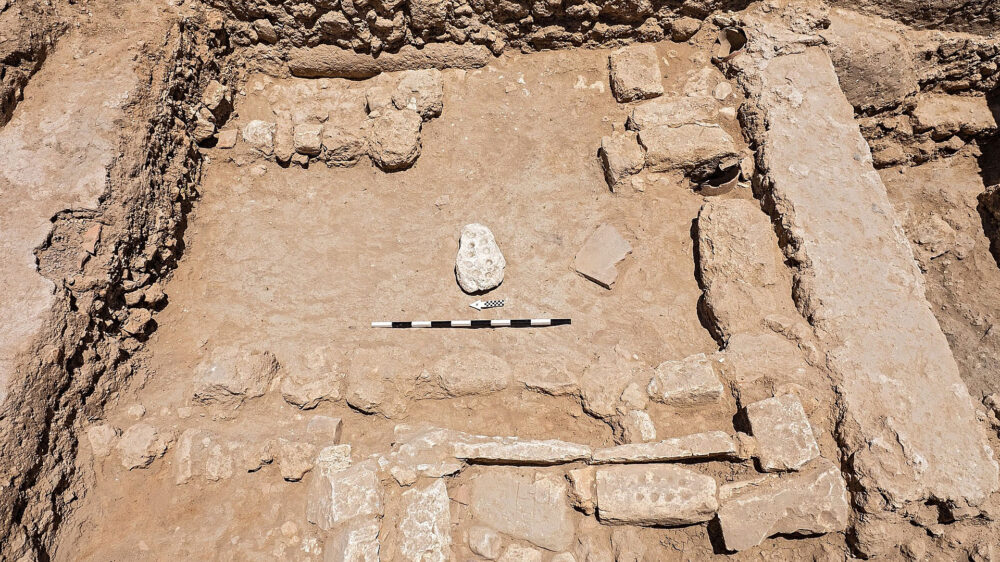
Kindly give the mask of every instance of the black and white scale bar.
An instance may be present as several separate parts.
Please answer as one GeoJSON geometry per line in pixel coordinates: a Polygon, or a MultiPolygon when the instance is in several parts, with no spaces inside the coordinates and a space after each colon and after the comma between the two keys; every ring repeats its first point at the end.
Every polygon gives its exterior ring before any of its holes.
{"type": "Polygon", "coordinates": [[[376,328],[487,328],[510,327],[538,327],[567,325],[571,324],[571,319],[504,319],[502,320],[466,320],[444,321],[408,321],[372,322],[371,327],[376,328]]]}

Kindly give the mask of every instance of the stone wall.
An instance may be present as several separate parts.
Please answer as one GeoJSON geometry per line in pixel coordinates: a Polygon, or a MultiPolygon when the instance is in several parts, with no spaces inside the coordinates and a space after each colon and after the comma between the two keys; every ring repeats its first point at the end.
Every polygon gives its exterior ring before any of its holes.
{"type": "Polygon", "coordinates": [[[213,61],[225,54],[228,48],[221,25],[186,19],[172,26],[162,46],[149,53],[152,63],[142,70],[149,86],[126,111],[130,120],[120,136],[118,156],[108,168],[106,191],[98,210],[67,210],[56,215],[49,238],[36,250],[39,272],[55,284],[56,302],[30,348],[18,356],[16,370],[8,385],[9,395],[0,407],[0,458],[4,458],[0,476],[0,558],[7,560],[49,560],[55,531],[75,502],[87,492],[75,465],[78,421],[99,414],[106,401],[133,373],[134,355],[155,325],[152,315],[166,303],[159,283],[173,270],[182,250],[181,235],[199,175],[201,158],[186,123],[206,83],[221,73],[213,61]]]}

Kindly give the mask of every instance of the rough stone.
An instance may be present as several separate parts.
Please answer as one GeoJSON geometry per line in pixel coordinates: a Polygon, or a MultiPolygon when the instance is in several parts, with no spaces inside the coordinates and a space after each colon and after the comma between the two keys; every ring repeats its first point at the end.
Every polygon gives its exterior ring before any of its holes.
{"type": "Polygon", "coordinates": [[[266,19],[258,19],[253,22],[253,27],[257,34],[259,40],[270,45],[278,42],[278,35],[272,23],[266,19]]]}
{"type": "Polygon", "coordinates": [[[368,460],[341,470],[332,470],[325,468],[318,470],[310,480],[306,514],[307,519],[325,531],[329,530],[346,521],[360,517],[381,517],[383,510],[382,495],[377,472],[378,468],[374,460],[368,460]]]}
{"type": "Polygon", "coordinates": [[[480,350],[471,350],[451,354],[441,359],[433,366],[428,375],[439,384],[446,394],[453,397],[487,394],[500,391],[507,387],[512,377],[511,368],[507,362],[493,354],[480,350]]]}
{"type": "Polygon", "coordinates": [[[819,449],[810,424],[800,401],[795,395],[785,394],[746,405],[746,412],[757,446],[757,457],[761,469],[766,472],[797,470],[819,455],[819,449]]]}
{"type": "Polygon", "coordinates": [[[288,165],[297,154],[295,150],[294,129],[292,122],[288,119],[283,119],[276,123],[273,138],[273,153],[277,162],[284,165],[288,165]]]}
{"type": "Polygon", "coordinates": [[[217,142],[215,147],[221,149],[229,149],[234,148],[237,142],[238,134],[238,130],[233,128],[219,130],[217,137],[217,142]]]}
{"type": "Polygon", "coordinates": [[[689,124],[676,127],[663,126],[640,129],[638,136],[639,141],[646,150],[646,168],[654,172],[680,171],[696,180],[702,180],[714,174],[719,168],[720,163],[729,159],[738,159],[739,154],[733,138],[720,127],[697,124],[689,124]]]}
{"type": "Polygon", "coordinates": [[[339,444],[342,434],[342,419],[323,415],[317,415],[312,417],[307,425],[306,431],[308,436],[311,441],[325,445],[339,444]]]}
{"type": "Polygon", "coordinates": [[[400,425],[395,427],[396,443],[395,449],[390,455],[390,471],[394,468],[419,476],[437,478],[457,473],[464,467],[464,463],[455,458],[453,445],[471,438],[468,434],[452,430],[432,427],[422,427],[416,428],[400,425]]]}
{"type": "Polygon", "coordinates": [[[567,487],[564,479],[558,479],[525,469],[496,469],[475,476],[472,481],[471,502],[472,513],[476,520],[503,533],[553,551],[566,550],[572,541],[574,532],[570,509],[566,501],[567,487]]]}
{"type": "Polygon", "coordinates": [[[320,348],[304,355],[295,354],[283,362],[281,369],[284,373],[279,389],[285,401],[302,409],[313,409],[322,401],[337,401],[343,398],[343,383],[346,373],[334,362],[325,348],[320,348]]]}
{"type": "Polygon", "coordinates": [[[500,562],[542,562],[543,559],[542,552],[538,549],[516,545],[509,545],[499,559],[500,562]]]}
{"type": "Polygon", "coordinates": [[[450,502],[444,481],[440,479],[425,487],[412,489],[402,494],[401,517],[398,528],[400,535],[399,552],[405,560],[433,562],[443,562],[451,560],[451,529],[450,502]]]}
{"type": "Polygon", "coordinates": [[[311,443],[297,442],[279,438],[276,443],[275,454],[280,474],[284,480],[293,482],[301,480],[306,473],[312,470],[317,447],[311,443]]]}
{"type": "Polygon", "coordinates": [[[196,366],[194,381],[194,400],[204,404],[216,404],[229,408],[239,407],[245,399],[261,397],[268,388],[279,367],[277,360],[271,352],[263,351],[247,350],[240,347],[222,347],[213,350],[210,357],[196,366]]]}
{"type": "Polygon", "coordinates": [[[652,45],[644,44],[639,44],[620,48],[609,55],[610,71],[610,82],[611,88],[618,102],[623,103],[656,97],[663,94],[662,79],[658,57],[655,49],[652,45]]]}
{"type": "Polygon", "coordinates": [[[551,562],[576,562],[576,557],[572,554],[568,552],[562,552],[564,553],[559,553],[555,555],[551,558],[551,562]]]}
{"type": "Polygon", "coordinates": [[[169,435],[160,434],[156,428],[145,423],[137,423],[124,431],[116,447],[121,455],[122,466],[130,470],[137,468],[146,468],[156,459],[165,453],[171,439],[169,435]]]}
{"type": "Polygon", "coordinates": [[[341,444],[337,445],[332,445],[322,448],[316,457],[315,464],[317,471],[325,473],[329,473],[345,469],[351,466],[351,446],[348,444],[341,444]]]}
{"type": "Polygon", "coordinates": [[[330,533],[323,547],[325,562],[379,562],[380,543],[378,537],[380,530],[379,519],[371,517],[358,517],[340,526],[330,533]]]}
{"type": "Polygon", "coordinates": [[[626,443],[637,443],[656,440],[656,431],[655,426],[649,414],[642,410],[630,410],[621,416],[619,423],[622,429],[622,437],[626,443]]]}
{"type": "Polygon", "coordinates": [[[368,143],[367,138],[368,133],[367,124],[348,124],[340,126],[333,124],[328,124],[324,127],[322,143],[324,151],[324,159],[330,166],[349,167],[358,163],[362,157],[366,155],[368,143]]]}
{"type": "Polygon", "coordinates": [[[617,527],[611,531],[611,540],[614,557],[615,562],[644,562],[650,558],[647,555],[647,548],[642,539],[642,536],[639,529],[634,527],[617,527]]]}
{"type": "Polygon", "coordinates": [[[609,289],[615,283],[618,273],[616,264],[625,258],[632,250],[631,246],[618,232],[612,225],[602,224],[587,240],[575,257],[574,266],[577,272],[589,279],[609,289]]]}
{"type": "Polygon", "coordinates": [[[421,151],[421,144],[420,135],[422,119],[418,113],[409,109],[382,112],[372,120],[369,141],[369,155],[377,166],[384,171],[396,171],[408,168],[417,160],[421,151]]]}
{"type": "Polygon", "coordinates": [[[460,238],[455,270],[457,280],[464,292],[471,293],[477,293],[490,290],[500,285],[503,281],[504,271],[506,264],[504,257],[490,229],[483,225],[474,223],[463,227],[460,238]]]}
{"type": "Polygon", "coordinates": [[[843,455],[852,459],[858,486],[870,497],[883,497],[890,506],[929,500],[977,505],[998,488],[998,466],[975,418],[975,409],[946,340],[925,297],[923,280],[882,181],[873,168],[871,156],[827,54],[821,48],[806,48],[802,52],[776,57],[758,67],[751,63],[739,71],[747,74],[749,104],[767,124],[747,130],[755,143],[768,147],[759,163],[765,197],[772,200],[797,266],[797,303],[803,315],[809,318],[827,351],[825,365],[837,376],[844,409],[840,438],[843,455]],[[824,143],[803,143],[800,139],[824,139],[824,143]]]}
{"type": "Polygon", "coordinates": [[[405,413],[411,387],[404,378],[403,366],[408,364],[404,355],[398,348],[363,348],[355,351],[347,374],[345,399],[350,406],[365,413],[372,414],[380,414],[388,418],[399,417],[405,413]]]}
{"type": "Polygon", "coordinates": [[[119,430],[108,424],[98,424],[87,427],[86,434],[92,450],[95,457],[105,457],[109,455],[113,446],[119,435],[119,430]]]}
{"type": "Polygon", "coordinates": [[[315,156],[320,154],[322,148],[323,126],[319,124],[304,123],[295,126],[293,141],[296,152],[310,156],[315,156]]]}
{"type": "Polygon", "coordinates": [[[662,525],[668,526],[692,524],[710,520],[718,508],[716,482],[713,478],[688,469],[670,465],[628,465],[599,468],[596,473],[597,512],[601,522],[647,526],[662,525]]]}
{"type": "Polygon", "coordinates": [[[974,135],[995,131],[997,124],[984,96],[962,96],[942,94],[926,93],[920,95],[913,113],[918,131],[931,129],[940,134],[947,135],[959,133],[974,135]]]}
{"type": "Polygon", "coordinates": [[[782,274],[786,269],[770,219],[760,208],[756,202],[739,199],[715,199],[705,204],[699,212],[697,223],[698,264],[707,315],[722,340],[727,342],[733,334],[762,332],[765,315],[781,310],[782,304],[790,301],[791,285],[782,274]]]}
{"type": "Polygon", "coordinates": [[[596,464],[621,463],[643,463],[735,458],[739,457],[739,447],[731,436],[721,431],[712,431],[668,439],[653,443],[635,443],[595,450],[591,461],[596,464]]]}
{"type": "Polygon", "coordinates": [[[709,359],[703,353],[690,356],[680,360],[663,362],[657,367],[647,387],[647,392],[652,400],[672,406],[694,406],[707,404],[717,401],[722,395],[724,388],[709,359]]]}
{"type": "Polygon", "coordinates": [[[180,485],[186,483],[196,476],[201,477],[209,481],[217,481],[231,477],[234,472],[234,461],[233,457],[215,433],[204,430],[198,429],[187,429],[180,436],[175,452],[176,459],[174,465],[176,483],[180,485]]]}
{"type": "Polygon", "coordinates": [[[572,505],[586,514],[591,515],[595,512],[596,506],[596,492],[595,488],[596,478],[596,468],[589,466],[579,468],[568,470],[567,479],[570,484],[569,497],[572,505]]]}
{"type": "Polygon", "coordinates": [[[679,127],[683,125],[702,123],[715,123],[719,119],[718,105],[716,101],[710,98],[702,96],[680,96],[678,97],[666,97],[638,104],[633,107],[627,122],[627,127],[634,131],[658,127],[679,127]]]}
{"type": "Polygon", "coordinates": [[[417,112],[426,121],[441,115],[443,108],[443,87],[440,70],[434,69],[427,69],[425,70],[412,70],[404,72],[397,86],[392,94],[392,104],[398,109],[409,109],[417,112]]]}
{"type": "Polygon", "coordinates": [[[243,139],[247,144],[265,155],[273,154],[274,146],[275,123],[258,120],[252,120],[244,126],[242,133],[243,139]]]}
{"type": "Polygon", "coordinates": [[[454,444],[454,453],[457,458],[473,462],[493,464],[551,465],[567,463],[591,458],[591,447],[557,440],[521,440],[516,437],[494,437],[470,442],[459,442],[454,444]]]}
{"type": "Polygon", "coordinates": [[[471,551],[476,554],[488,560],[494,560],[499,556],[502,544],[502,537],[495,531],[486,527],[477,525],[468,528],[468,544],[471,551]]]}
{"type": "Polygon", "coordinates": [[[206,108],[201,108],[196,112],[194,126],[192,135],[197,143],[204,143],[215,136],[216,130],[216,125],[213,114],[206,108]]]}
{"type": "Polygon", "coordinates": [[[212,80],[206,86],[201,99],[202,103],[212,116],[211,121],[221,123],[224,118],[228,115],[231,109],[231,96],[228,88],[216,80],[212,80]]]}
{"type": "Polygon", "coordinates": [[[837,9],[830,11],[830,27],[821,34],[828,42],[831,59],[836,69],[840,85],[850,103],[855,107],[880,109],[897,105],[919,89],[912,50],[901,32],[902,26],[890,21],[862,15],[852,11],[837,9]]]}
{"type": "Polygon", "coordinates": [[[687,41],[695,35],[701,29],[702,21],[695,18],[685,16],[677,19],[671,22],[671,39],[676,42],[683,42],[687,41]]]}
{"type": "Polygon", "coordinates": [[[452,4],[451,0],[411,0],[409,3],[409,9],[411,21],[411,25],[415,28],[421,30],[438,30],[444,28],[452,4]]]}
{"type": "Polygon", "coordinates": [[[842,531],[847,527],[850,513],[846,484],[837,467],[828,461],[821,460],[805,471],[782,477],[768,476],[755,480],[721,486],[718,519],[726,549],[733,551],[745,550],[761,543],[765,538],[778,534],[818,534],[842,531]]]}
{"type": "Polygon", "coordinates": [[[637,133],[630,131],[616,133],[602,138],[598,154],[604,170],[604,175],[610,189],[614,192],[620,190],[628,178],[642,170],[645,162],[645,154],[637,139],[637,133]]]}

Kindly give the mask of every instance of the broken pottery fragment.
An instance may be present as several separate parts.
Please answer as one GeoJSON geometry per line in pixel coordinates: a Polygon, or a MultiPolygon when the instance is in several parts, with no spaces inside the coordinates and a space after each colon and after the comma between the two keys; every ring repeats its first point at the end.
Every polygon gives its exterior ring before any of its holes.
{"type": "Polygon", "coordinates": [[[576,271],[585,277],[609,289],[617,279],[618,272],[615,266],[632,251],[630,244],[621,236],[615,228],[607,224],[602,224],[587,240],[576,256],[574,264],[576,271]]]}

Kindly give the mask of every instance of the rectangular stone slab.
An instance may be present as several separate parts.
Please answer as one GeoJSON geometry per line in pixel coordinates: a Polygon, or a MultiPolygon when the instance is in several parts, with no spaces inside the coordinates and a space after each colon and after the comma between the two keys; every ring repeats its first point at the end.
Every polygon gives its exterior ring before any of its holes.
{"type": "Polygon", "coordinates": [[[827,362],[838,380],[846,411],[840,439],[863,489],[881,493],[894,505],[930,499],[978,504],[997,488],[997,465],[976,419],[973,403],[946,340],[925,298],[923,280],[858,126],[826,52],[819,48],[806,48],[805,52],[772,58],[764,68],[751,64],[748,96],[769,126],[749,130],[763,148],[760,169],[765,177],[761,184],[773,200],[782,228],[790,239],[786,249],[797,266],[797,300],[827,350],[827,362]]]}
{"type": "Polygon", "coordinates": [[[712,431],[647,443],[634,443],[596,450],[593,455],[591,463],[596,464],[658,462],[718,458],[738,457],[738,446],[734,439],[723,431],[712,431]]]}
{"type": "Polygon", "coordinates": [[[717,508],[717,485],[713,478],[688,469],[670,465],[637,464],[624,466],[614,466],[598,469],[596,473],[597,511],[601,522],[652,526],[661,525],[684,525],[707,521],[713,517],[717,508]]]}

